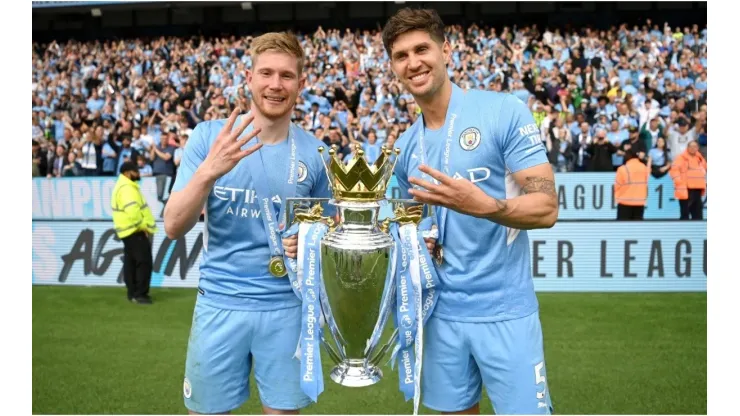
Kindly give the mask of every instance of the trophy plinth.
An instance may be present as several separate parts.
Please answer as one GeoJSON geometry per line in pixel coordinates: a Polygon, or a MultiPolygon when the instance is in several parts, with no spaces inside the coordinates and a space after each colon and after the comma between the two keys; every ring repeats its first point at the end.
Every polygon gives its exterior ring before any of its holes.
{"type": "Polygon", "coordinates": [[[378,383],[382,378],[382,372],[377,365],[368,365],[365,360],[359,360],[349,359],[339,363],[338,365],[334,367],[330,374],[330,378],[338,384],[348,387],[365,387],[378,383]]]}

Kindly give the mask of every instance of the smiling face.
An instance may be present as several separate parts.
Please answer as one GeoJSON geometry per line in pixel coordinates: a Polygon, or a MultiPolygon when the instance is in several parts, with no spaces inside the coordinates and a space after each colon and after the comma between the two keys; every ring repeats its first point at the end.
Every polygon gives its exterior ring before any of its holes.
{"type": "Polygon", "coordinates": [[[284,117],[292,112],[297,98],[305,83],[305,76],[302,72],[304,59],[303,50],[298,41],[293,35],[282,33],[269,33],[253,40],[252,45],[253,69],[247,72],[247,83],[252,95],[253,103],[259,113],[269,119],[276,119],[284,117]]]}
{"type": "Polygon", "coordinates": [[[444,24],[436,11],[429,9],[419,9],[403,8],[390,18],[384,28],[382,36],[386,51],[391,59],[391,68],[405,88],[418,99],[429,99],[440,90],[448,78],[446,66],[450,59],[452,46],[445,40],[444,24]]]}
{"type": "Polygon", "coordinates": [[[270,119],[281,118],[292,111],[298,95],[305,83],[305,78],[300,76],[297,70],[297,59],[286,53],[270,51],[262,54],[254,62],[254,67],[252,71],[248,71],[247,83],[253,96],[253,103],[261,114],[270,119]]]}
{"type": "Polygon", "coordinates": [[[447,41],[440,43],[435,41],[427,32],[420,30],[415,30],[399,35],[391,47],[391,64],[393,71],[408,92],[417,97],[423,98],[432,97],[441,88],[447,78],[447,66],[452,48],[447,41]]]}

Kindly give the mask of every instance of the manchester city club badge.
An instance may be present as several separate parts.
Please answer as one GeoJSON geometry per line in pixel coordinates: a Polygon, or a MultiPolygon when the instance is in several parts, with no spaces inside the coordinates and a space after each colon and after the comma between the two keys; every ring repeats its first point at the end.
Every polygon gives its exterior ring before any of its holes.
{"type": "Polygon", "coordinates": [[[467,151],[471,151],[478,147],[481,141],[481,134],[479,130],[475,127],[471,127],[466,129],[462,132],[460,136],[459,141],[461,148],[467,151]]]}
{"type": "Polygon", "coordinates": [[[306,165],[301,161],[299,161],[298,166],[298,179],[297,179],[299,183],[303,182],[307,177],[307,173],[308,174],[306,165]]]}
{"type": "Polygon", "coordinates": [[[187,399],[191,398],[192,392],[191,384],[190,383],[187,377],[184,379],[183,388],[183,396],[187,399]]]}

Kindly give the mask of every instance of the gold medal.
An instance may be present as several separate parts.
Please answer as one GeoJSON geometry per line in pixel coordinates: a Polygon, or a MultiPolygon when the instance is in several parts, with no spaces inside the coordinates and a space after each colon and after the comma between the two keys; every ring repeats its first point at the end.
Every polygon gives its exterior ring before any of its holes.
{"type": "Polygon", "coordinates": [[[285,265],[284,260],[279,256],[275,256],[270,259],[269,265],[269,271],[273,276],[278,278],[283,277],[287,275],[287,269],[285,265]]]}
{"type": "Polygon", "coordinates": [[[441,266],[444,260],[443,258],[444,254],[442,245],[437,244],[435,247],[434,253],[434,257],[436,262],[438,266],[441,266]]]}

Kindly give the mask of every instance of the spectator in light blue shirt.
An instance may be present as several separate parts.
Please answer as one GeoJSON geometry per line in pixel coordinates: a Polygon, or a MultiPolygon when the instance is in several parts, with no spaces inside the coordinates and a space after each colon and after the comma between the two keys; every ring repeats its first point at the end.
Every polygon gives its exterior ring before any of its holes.
{"type": "Polygon", "coordinates": [[[102,170],[102,176],[116,176],[117,164],[117,154],[113,146],[107,141],[102,146],[103,165],[102,170]]]}
{"type": "Polygon", "coordinates": [[[373,164],[377,159],[380,155],[382,143],[377,141],[377,136],[375,130],[370,130],[367,135],[367,141],[362,144],[362,147],[365,153],[365,155],[369,164],[373,164]]]}
{"type": "MultiPolygon", "coordinates": [[[[623,141],[629,139],[629,134],[626,129],[621,126],[618,118],[613,118],[611,122],[610,129],[607,133],[607,139],[618,148],[620,147],[623,141]]],[[[623,164],[623,155],[617,154],[621,152],[612,154],[612,163],[615,170],[623,164]]]]}
{"type": "Polygon", "coordinates": [[[653,177],[658,178],[666,175],[670,169],[671,164],[665,139],[663,137],[659,137],[656,141],[655,147],[651,148],[648,153],[648,157],[651,167],[651,173],[653,177]]]}
{"type": "Polygon", "coordinates": [[[705,71],[700,74],[699,78],[695,81],[694,85],[695,89],[696,89],[703,93],[707,91],[707,75],[706,71],[705,71]]]}
{"type": "Polygon", "coordinates": [[[137,159],[137,163],[139,167],[140,176],[143,177],[148,177],[153,176],[153,173],[151,165],[147,163],[147,162],[143,155],[138,155],[137,159]]]}
{"type": "Polygon", "coordinates": [[[99,98],[98,94],[97,89],[93,89],[91,96],[87,101],[86,108],[92,113],[98,112],[102,109],[105,104],[105,101],[99,98]]]}
{"type": "Polygon", "coordinates": [[[139,153],[132,147],[132,138],[125,134],[122,138],[121,146],[117,148],[118,157],[116,165],[116,175],[120,174],[120,168],[124,162],[129,161],[137,162],[138,157],[139,153]]]}

